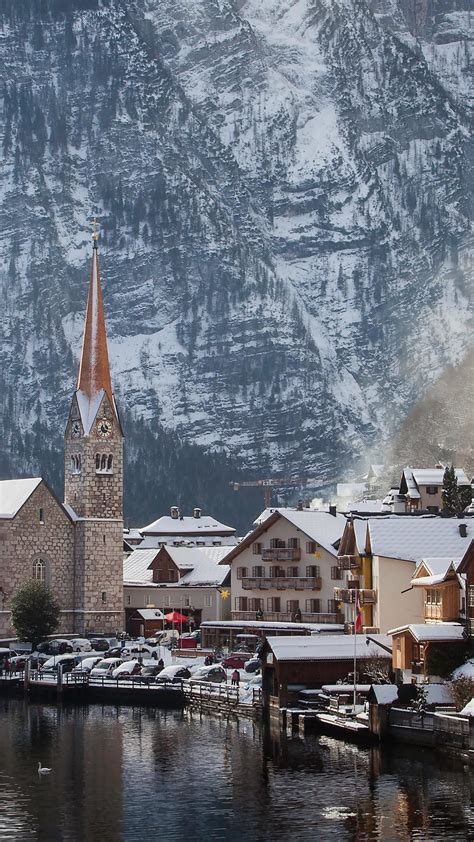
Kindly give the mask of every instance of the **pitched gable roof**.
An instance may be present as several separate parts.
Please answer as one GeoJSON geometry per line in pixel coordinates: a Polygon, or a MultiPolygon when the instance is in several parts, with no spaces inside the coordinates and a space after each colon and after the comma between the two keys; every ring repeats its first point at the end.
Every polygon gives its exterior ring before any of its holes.
{"type": "MultiPolygon", "coordinates": [[[[468,540],[460,535],[459,527],[460,521],[454,518],[442,518],[433,516],[419,517],[405,516],[401,515],[384,518],[369,518],[367,522],[368,534],[368,541],[372,554],[385,557],[406,560],[420,563],[423,559],[441,557],[461,558],[467,548],[468,540]]],[[[467,534],[471,536],[474,532],[474,523],[467,518],[467,534]]]]}
{"type": "Polygon", "coordinates": [[[42,478],[28,478],[26,479],[16,479],[0,481],[0,518],[7,519],[13,519],[42,481],[42,478]]]}

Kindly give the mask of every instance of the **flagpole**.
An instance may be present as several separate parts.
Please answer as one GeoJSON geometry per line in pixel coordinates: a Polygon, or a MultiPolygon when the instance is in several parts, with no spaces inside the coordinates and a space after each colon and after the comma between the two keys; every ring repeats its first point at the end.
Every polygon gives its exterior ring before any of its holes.
{"type": "Polygon", "coordinates": [[[354,647],[353,670],[353,712],[355,715],[356,701],[356,668],[357,652],[356,648],[357,634],[357,611],[358,603],[357,592],[357,588],[355,588],[354,611],[354,624],[353,628],[354,634],[354,647]]]}

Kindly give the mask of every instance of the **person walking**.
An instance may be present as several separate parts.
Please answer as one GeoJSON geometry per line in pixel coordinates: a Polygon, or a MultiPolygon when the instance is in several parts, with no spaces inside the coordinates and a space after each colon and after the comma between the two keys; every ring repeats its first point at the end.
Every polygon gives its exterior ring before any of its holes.
{"type": "Polygon", "coordinates": [[[232,672],[231,679],[231,686],[239,686],[240,679],[240,675],[239,671],[236,669],[232,672]]]}

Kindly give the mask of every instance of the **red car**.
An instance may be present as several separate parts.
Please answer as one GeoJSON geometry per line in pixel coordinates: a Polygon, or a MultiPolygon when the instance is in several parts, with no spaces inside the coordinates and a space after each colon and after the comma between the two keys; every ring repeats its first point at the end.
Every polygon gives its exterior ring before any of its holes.
{"type": "Polygon", "coordinates": [[[232,654],[221,662],[221,666],[227,669],[243,669],[246,662],[249,658],[236,654],[232,654]]]}

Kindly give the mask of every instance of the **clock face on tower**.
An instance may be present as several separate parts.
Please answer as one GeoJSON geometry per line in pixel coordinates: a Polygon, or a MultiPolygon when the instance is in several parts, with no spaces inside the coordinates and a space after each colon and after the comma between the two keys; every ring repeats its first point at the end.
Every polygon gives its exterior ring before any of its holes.
{"type": "Polygon", "coordinates": [[[110,437],[112,432],[112,422],[104,418],[100,418],[97,423],[97,433],[100,438],[105,439],[110,437]]]}
{"type": "Polygon", "coordinates": [[[80,437],[81,433],[81,427],[80,422],[76,420],[72,422],[71,430],[71,434],[72,438],[76,438],[80,437]]]}

